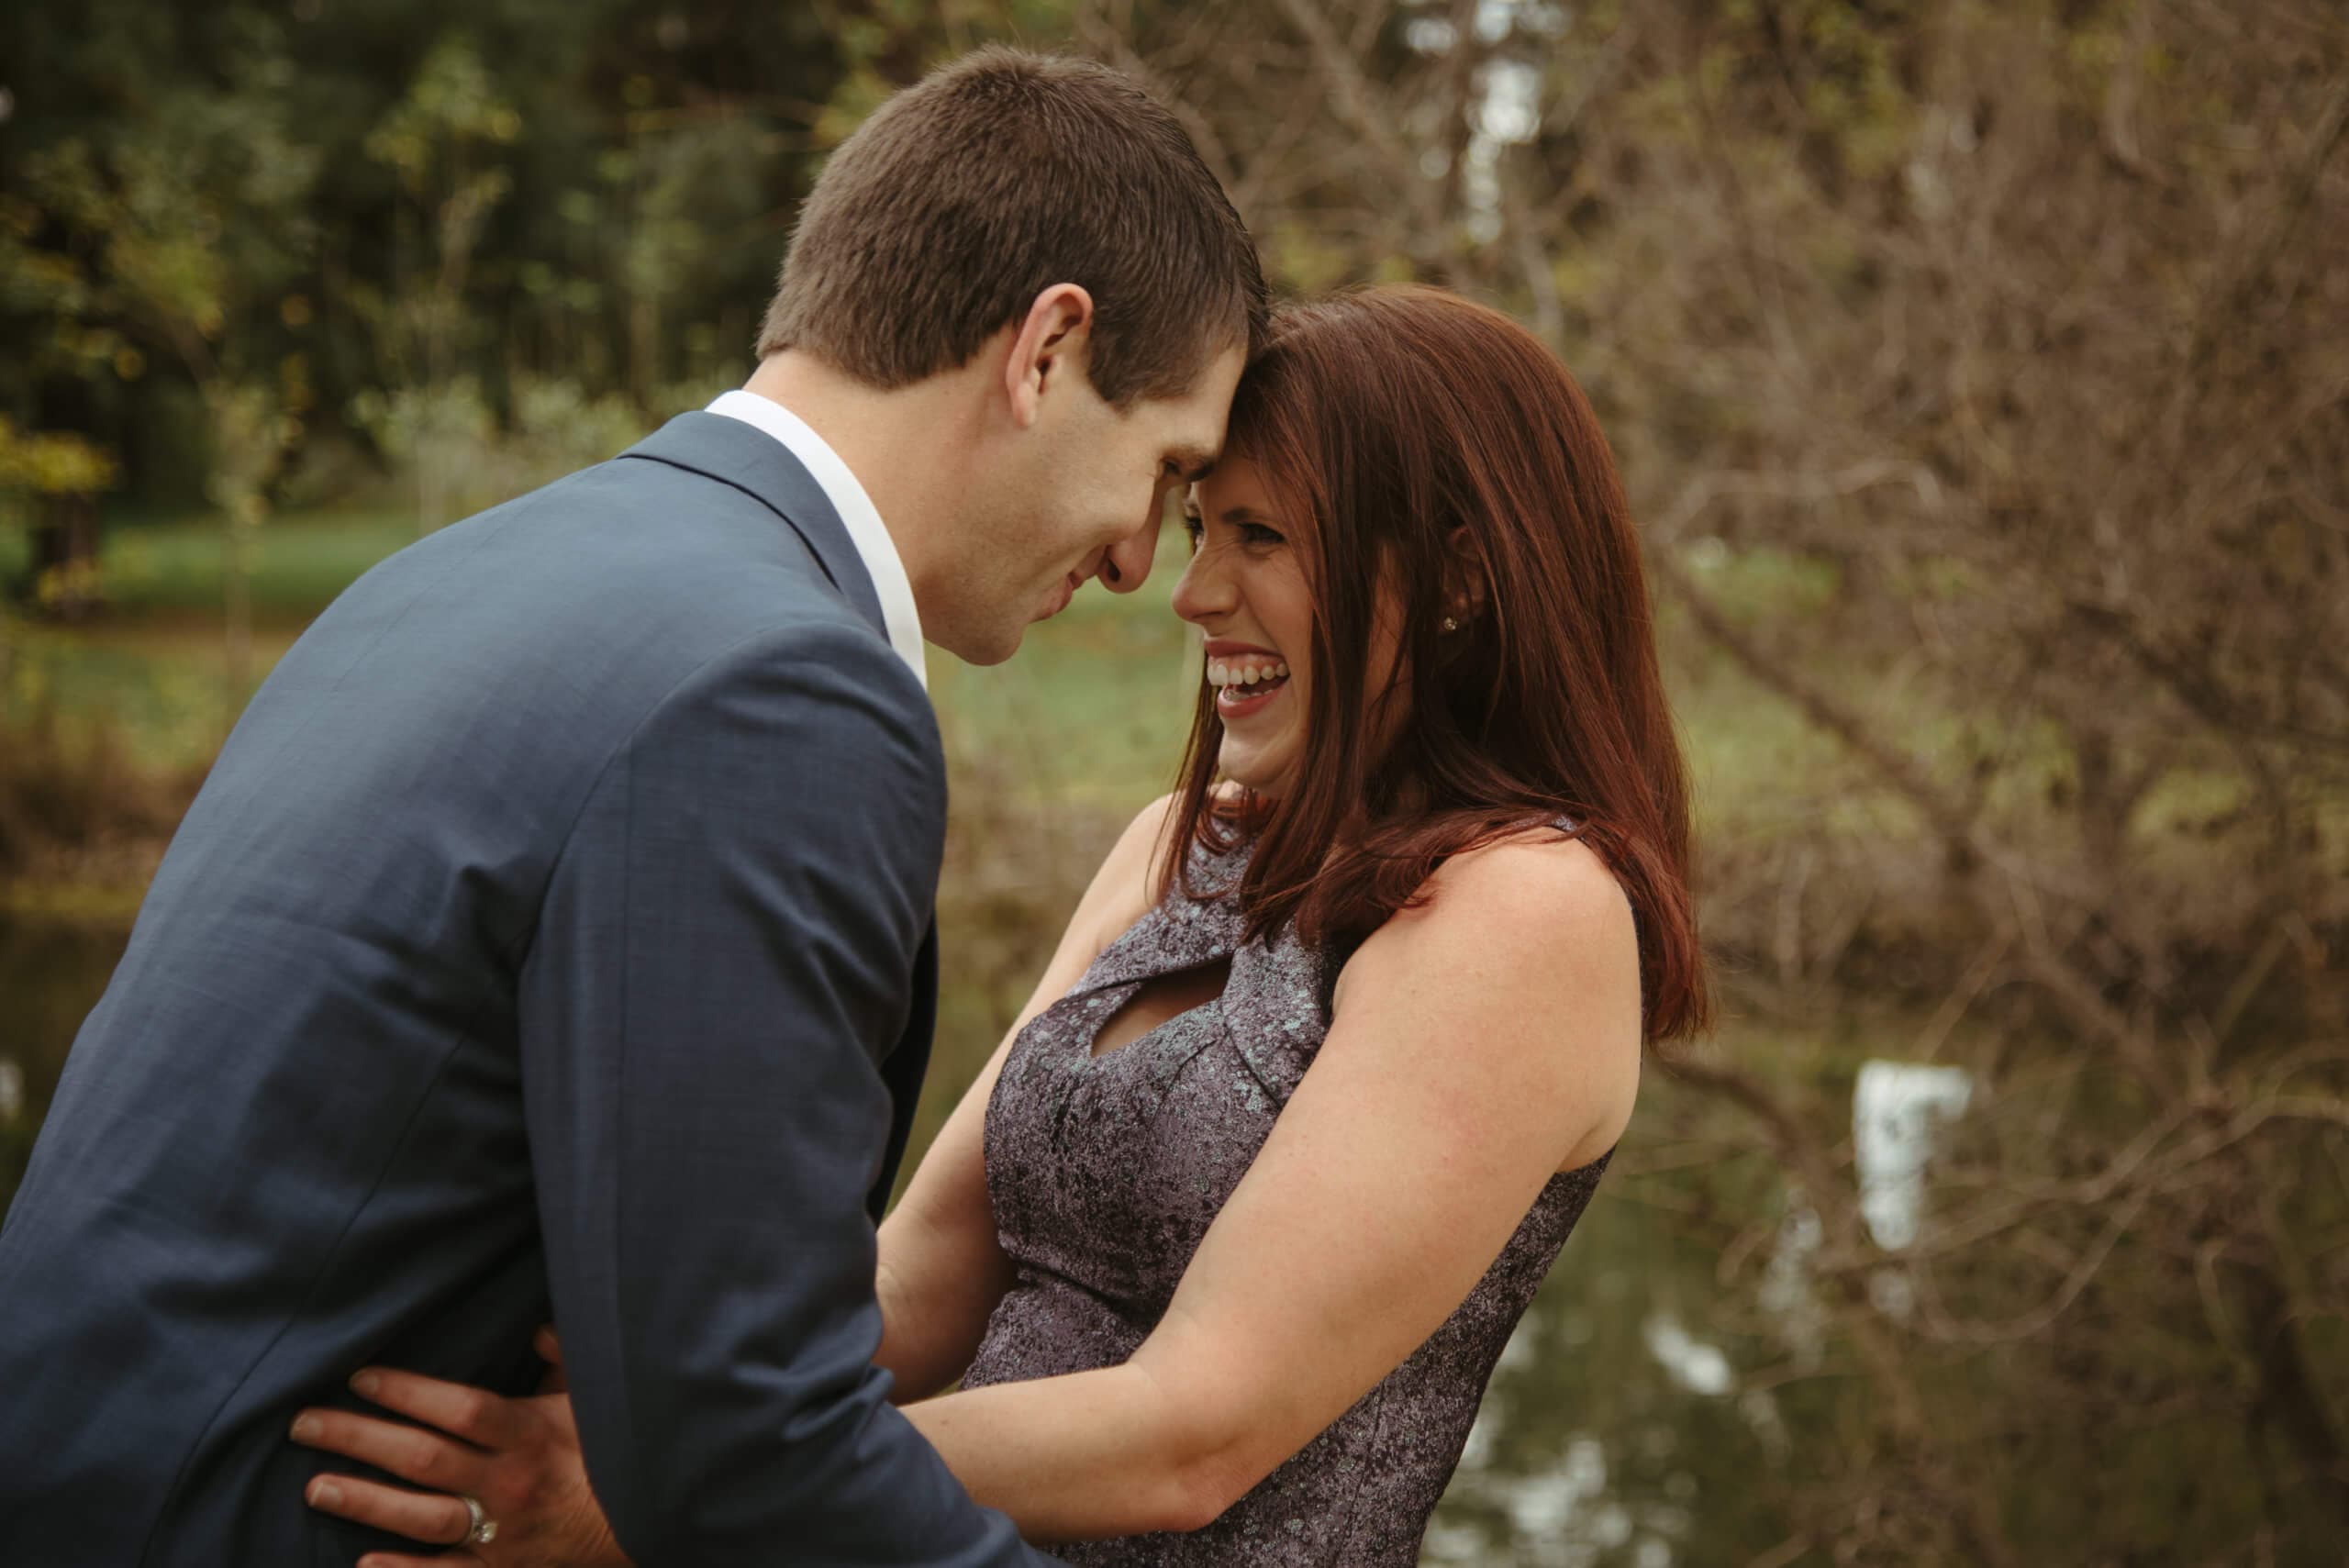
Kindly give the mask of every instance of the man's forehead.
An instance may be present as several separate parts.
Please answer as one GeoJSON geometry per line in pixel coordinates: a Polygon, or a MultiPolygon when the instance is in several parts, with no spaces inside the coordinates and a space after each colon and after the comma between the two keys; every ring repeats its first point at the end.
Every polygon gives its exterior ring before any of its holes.
{"type": "Polygon", "coordinates": [[[1166,460],[1186,482],[1196,484],[1208,476],[1217,463],[1219,452],[1214,449],[1196,444],[1178,444],[1169,448],[1166,460]]]}
{"type": "Polygon", "coordinates": [[[1214,361],[1192,389],[1165,405],[1164,459],[1185,480],[1195,484],[1215,466],[1225,435],[1230,404],[1245,358],[1234,348],[1214,361]]]}

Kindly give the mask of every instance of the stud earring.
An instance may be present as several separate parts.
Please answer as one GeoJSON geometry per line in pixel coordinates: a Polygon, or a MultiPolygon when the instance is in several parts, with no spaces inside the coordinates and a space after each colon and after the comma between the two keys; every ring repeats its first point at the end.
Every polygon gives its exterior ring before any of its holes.
{"type": "Polygon", "coordinates": [[[1441,621],[1441,629],[1446,633],[1456,632],[1459,628],[1459,623],[1456,618],[1447,616],[1441,621]]]}

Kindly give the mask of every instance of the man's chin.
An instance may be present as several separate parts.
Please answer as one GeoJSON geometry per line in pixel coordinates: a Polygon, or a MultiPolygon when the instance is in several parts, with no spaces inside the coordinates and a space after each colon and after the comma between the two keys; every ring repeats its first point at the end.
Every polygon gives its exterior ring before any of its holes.
{"type": "Polygon", "coordinates": [[[1001,664],[1012,658],[1023,645],[1027,627],[1023,625],[998,623],[987,628],[984,641],[973,638],[964,647],[952,650],[963,663],[978,667],[990,667],[1001,664]]]}
{"type": "Polygon", "coordinates": [[[1066,609],[1081,583],[1073,572],[1048,593],[1040,607],[1030,617],[1030,625],[1051,619],[1066,609]]]}

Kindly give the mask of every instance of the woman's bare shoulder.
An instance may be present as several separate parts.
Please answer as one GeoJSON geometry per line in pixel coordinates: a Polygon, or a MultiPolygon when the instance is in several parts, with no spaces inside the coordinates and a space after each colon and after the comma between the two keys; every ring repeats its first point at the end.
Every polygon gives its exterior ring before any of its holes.
{"type": "Polygon", "coordinates": [[[1424,908],[1431,913],[1446,902],[1453,906],[1441,917],[1451,921],[1483,925],[1538,921],[1562,937],[1632,940],[1632,911],[1619,880],[1599,853],[1581,839],[1565,838],[1552,829],[1534,829],[1510,836],[1451,857],[1428,879],[1424,908]]]}
{"type": "Polygon", "coordinates": [[[1091,931],[1093,951],[1097,956],[1145,913],[1163,896],[1173,862],[1170,837],[1175,827],[1175,801],[1172,795],[1161,796],[1142,807],[1121,832],[1101,863],[1078,911],[1091,931]]]}
{"type": "Polygon", "coordinates": [[[1362,945],[1341,972],[1333,1001],[1338,1018],[1353,1010],[1443,1036],[1448,1072],[1474,1068],[1536,1094],[1558,1094],[1562,1114],[1581,1124],[1572,1157],[1582,1159],[1611,1143],[1628,1118],[1637,1086],[1642,1035],[1636,928],[1631,906],[1612,871],[1590,846],[1547,832],[1516,836],[1452,857],[1423,884],[1421,900],[1394,916],[1362,945]]]}
{"type": "Polygon", "coordinates": [[[1423,948],[1447,949],[1463,943],[1510,956],[1548,949],[1574,949],[1599,961],[1636,956],[1633,914],[1620,884],[1600,854],[1586,843],[1548,829],[1532,828],[1451,856],[1430,875],[1412,902],[1375,931],[1361,951],[1376,959],[1406,960],[1423,948]]]}
{"type": "MultiPolygon", "coordinates": [[[[1130,911],[1123,924],[1128,924],[1163,897],[1181,862],[1186,847],[1173,842],[1181,818],[1176,799],[1171,793],[1151,802],[1135,816],[1104,861],[1098,880],[1111,884],[1120,895],[1116,907],[1130,911]]],[[[1209,798],[1217,805],[1236,806],[1245,795],[1241,787],[1227,781],[1213,785],[1209,798]]]]}

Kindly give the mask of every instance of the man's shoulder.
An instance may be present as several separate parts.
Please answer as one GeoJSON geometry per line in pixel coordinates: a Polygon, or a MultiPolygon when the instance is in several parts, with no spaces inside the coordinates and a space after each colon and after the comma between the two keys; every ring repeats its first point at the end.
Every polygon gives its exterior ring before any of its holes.
{"type": "Polygon", "coordinates": [[[331,753],[373,776],[380,755],[443,757],[442,772],[492,760],[551,789],[562,776],[597,773],[632,734],[667,710],[690,726],[682,706],[698,692],[722,708],[729,688],[763,704],[789,686],[847,687],[926,753],[937,744],[924,693],[881,633],[836,588],[786,523],[751,496],[658,464],[617,461],[588,469],[441,530],[386,561],[348,589],[284,659],[239,728],[273,755],[331,753]]]}
{"type": "Polygon", "coordinates": [[[885,650],[885,639],[850,603],[790,523],[763,501],[729,484],[670,465],[619,457],[581,471],[447,527],[387,559],[348,589],[322,622],[367,631],[381,654],[406,643],[484,652],[502,645],[521,661],[559,660],[582,673],[608,662],[691,667],[744,640],[767,633],[824,643],[866,632],[885,650]]]}

